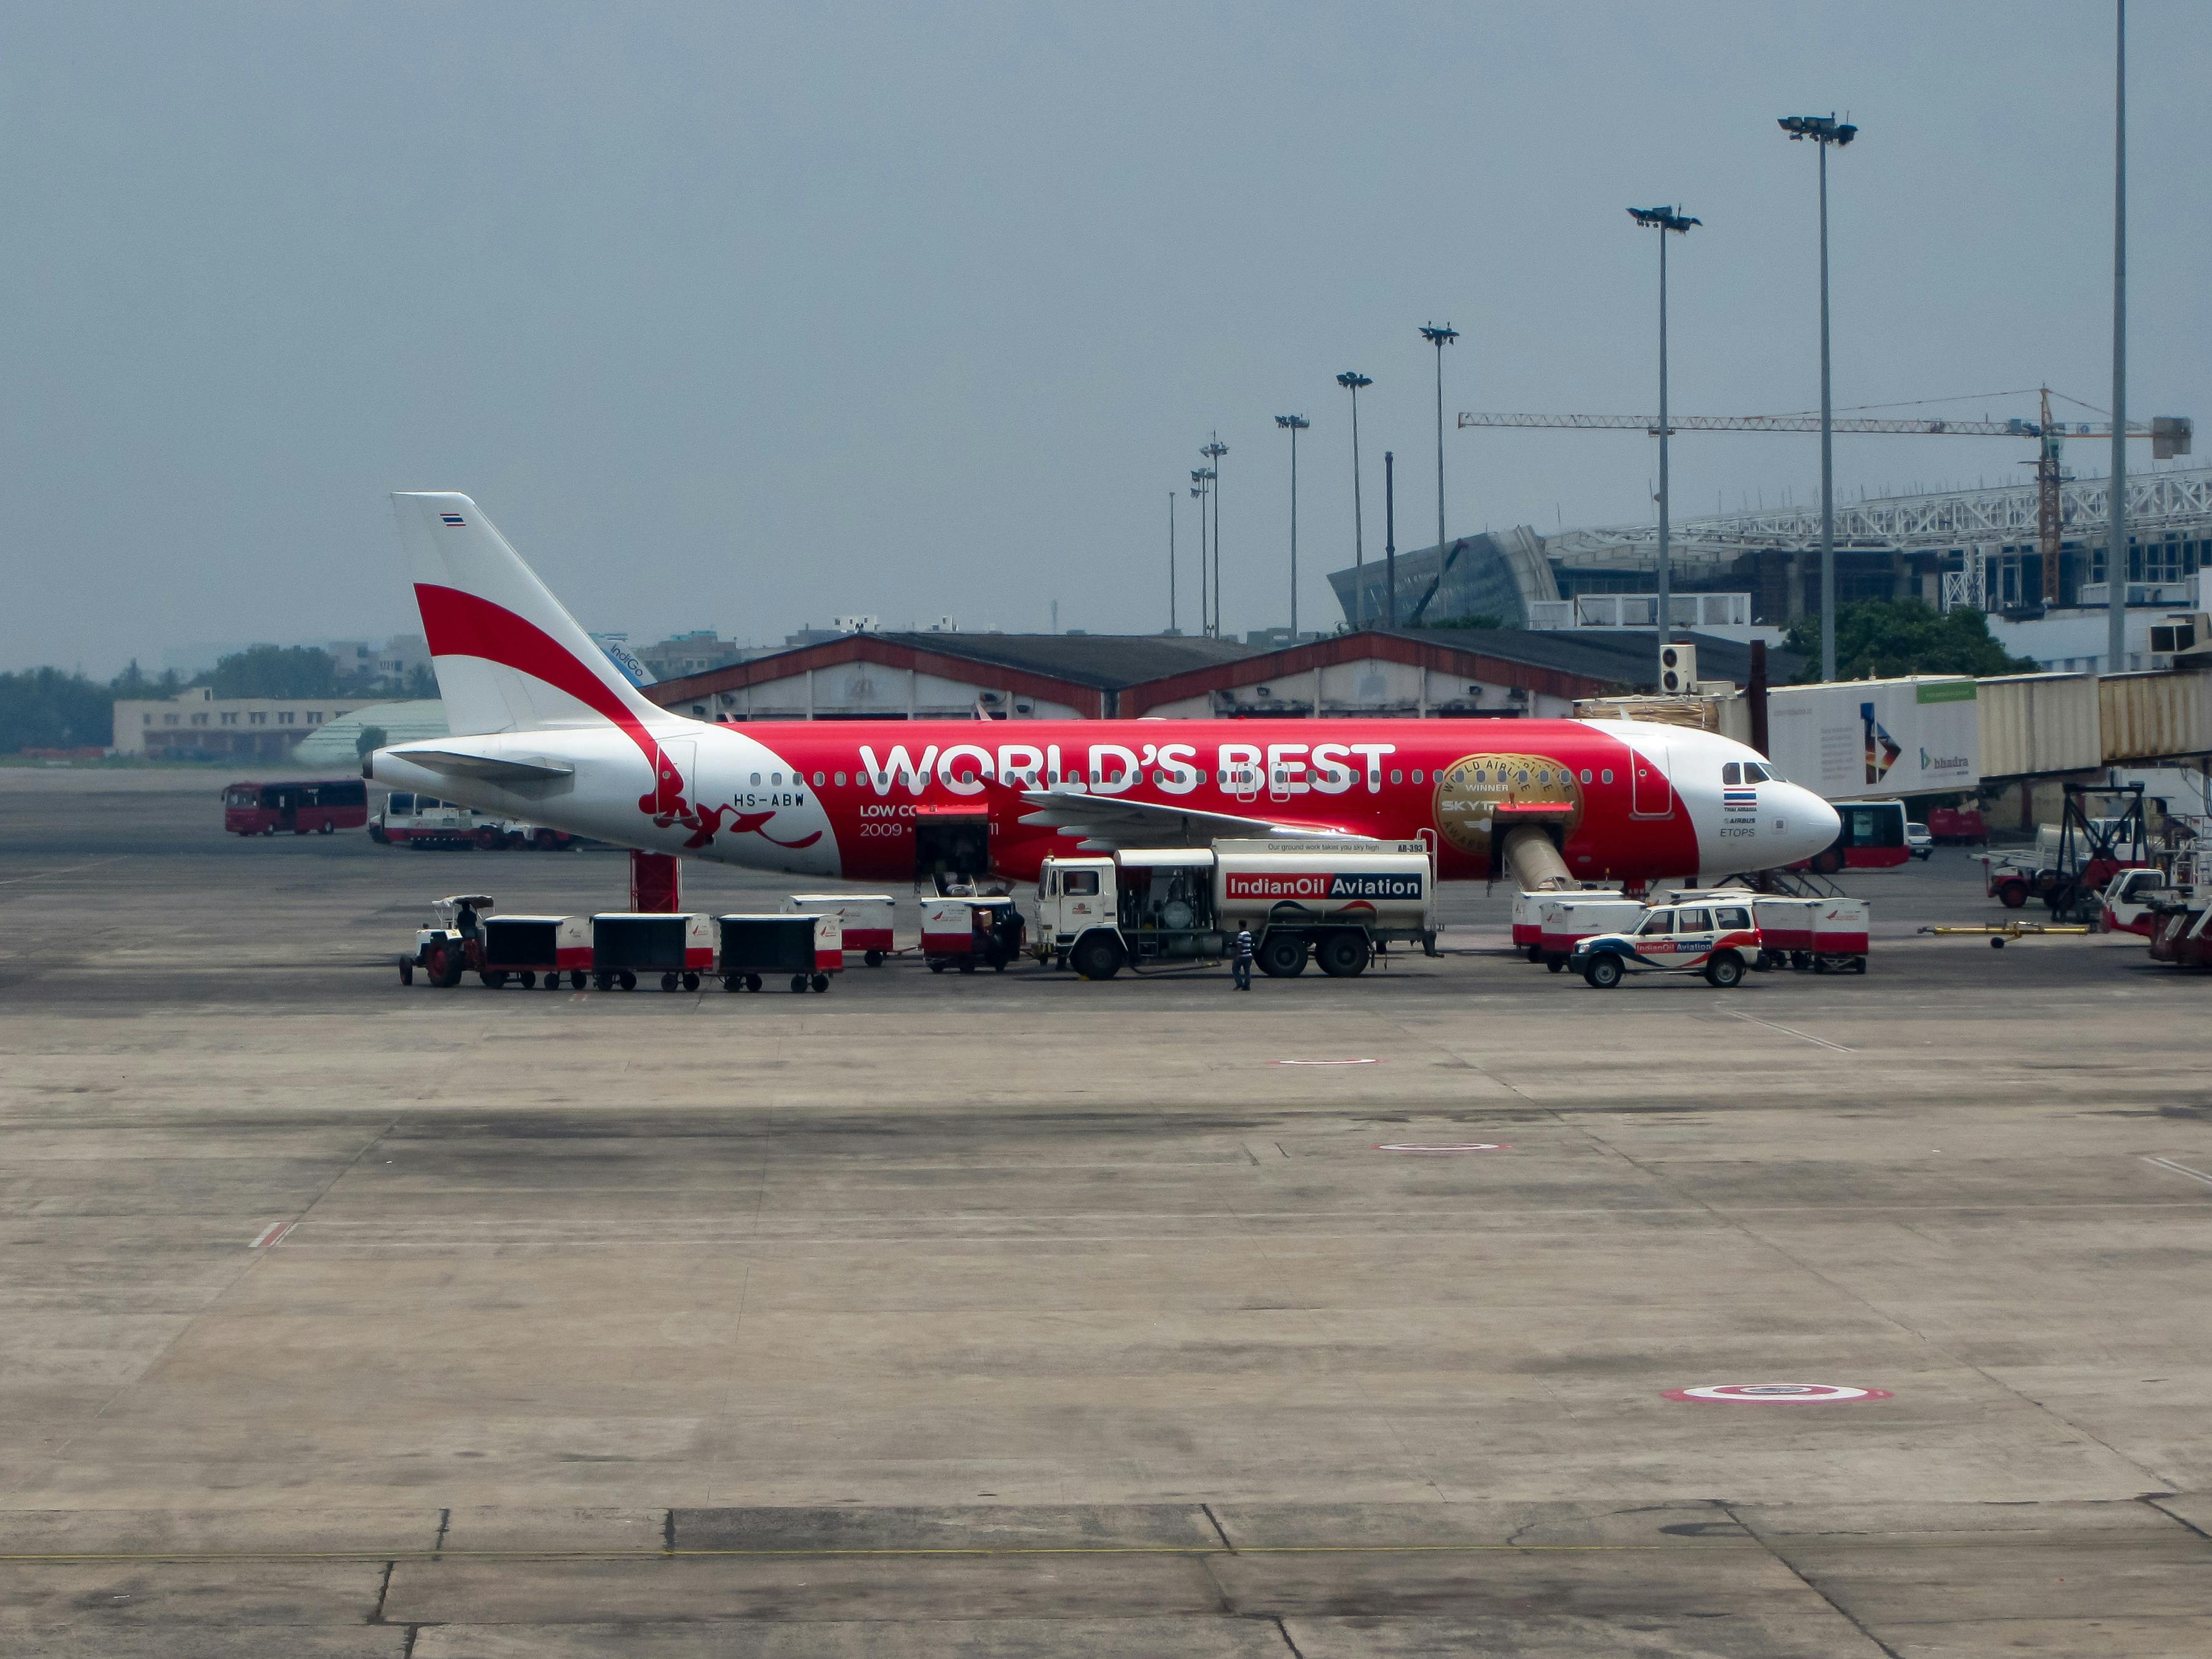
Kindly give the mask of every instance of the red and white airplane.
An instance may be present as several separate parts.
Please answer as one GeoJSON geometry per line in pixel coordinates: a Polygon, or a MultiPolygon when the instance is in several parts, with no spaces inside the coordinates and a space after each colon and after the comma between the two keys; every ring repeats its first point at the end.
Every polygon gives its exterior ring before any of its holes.
{"type": "Polygon", "coordinates": [[[1201,844],[1231,837],[1364,836],[1431,843],[1441,878],[1486,879],[1503,873],[1497,842],[1517,822],[1541,825],[1574,878],[1637,883],[1786,866],[1830,847],[1840,821],[1825,799],[1776,775],[1756,750],[1717,735],[1646,722],[1554,720],[1473,722],[1327,717],[1287,723],[1230,720],[908,721],[715,724],[657,707],[623,677],[465,495],[401,493],[392,497],[453,736],[378,749],[363,768],[376,781],[632,848],[805,875],[878,882],[911,880],[945,844],[986,848],[992,872],[1032,880],[1044,854],[1084,848],[1201,844]]]}

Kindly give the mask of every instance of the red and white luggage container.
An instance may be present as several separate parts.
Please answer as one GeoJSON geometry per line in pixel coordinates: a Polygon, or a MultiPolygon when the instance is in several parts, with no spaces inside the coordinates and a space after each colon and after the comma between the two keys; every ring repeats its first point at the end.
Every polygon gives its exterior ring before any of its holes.
{"type": "Polygon", "coordinates": [[[592,917],[592,975],[596,988],[635,990],[640,974],[659,973],[663,991],[698,989],[701,974],[714,971],[715,952],[713,919],[702,914],[627,912],[599,914],[592,917]]]}
{"type": "Polygon", "coordinates": [[[1544,900],[1559,896],[1556,893],[1520,891],[1514,896],[1510,913],[1510,943],[1516,951],[1524,952],[1531,963],[1540,961],[1540,906],[1544,900]]]}
{"type": "Polygon", "coordinates": [[[1000,971],[1020,955],[1024,921],[1012,898],[1006,896],[955,896],[926,899],[921,905],[921,945],[925,960],[933,972],[942,972],[949,965],[970,974],[981,964],[1000,971]]]}
{"type": "Polygon", "coordinates": [[[833,915],[840,921],[842,932],[842,951],[861,951],[866,966],[878,968],[893,951],[894,898],[887,894],[803,894],[787,897],[783,908],[786,912],[833,915]]]}
{"type": "Polygon", "coordinates": [[[1814,914],[1813,969],[1817,972],[1866,972],[1869,945],[1870,913],[1869,902],[1863,899],[1832,898],[1818,901],[1814,914]]]}
{"type": "Polygon", "coordinates": [[[714,918],[719,945],[714,970],[720,975],[726,991],[761,990],[764,976],[788,979],[788,988],[794,993],[829,990],[830,975],[843,971],[845,943],[840,920],[831,914],[728,914],[714,918]]]}
{"type": "Polygon", "coordinates": [[[1644,902],[1617,893],[1569,892],[1539,895],[1538,957],[1552,972],[1563,971],[1578,941],[1603,933],[1632,931],[1638,925],[1647,908],[1644,902]]]}
{"type": "Polygon", "coordinates": [[[1788,967],[1802,969],[1810,968],[1814,947],[1814,911],[1824,901],[1803,897],[1760,896],[1753,901],[1754,923],[1760,935],[1761,946],[1757,966],[1764,969],[1788,967]]]}
{"type": "Polygon", "coordinates": [[[565,974],[573,988],[582,989],[592,964],[593,952],[588,919],[579,916],[507,915],[484,918],[481,924],[483,934],[481,980],[495,989],[513,981],[526,989],[533,988],[541,977],[547,989],[557,989],[565,974]]]}

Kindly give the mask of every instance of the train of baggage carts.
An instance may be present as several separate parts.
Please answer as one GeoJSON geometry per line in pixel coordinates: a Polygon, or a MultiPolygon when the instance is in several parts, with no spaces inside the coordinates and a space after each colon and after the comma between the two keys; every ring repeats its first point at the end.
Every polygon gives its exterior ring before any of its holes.
{"type": "MultiPolygon", "coordinates": [[[[458,895],[436,902],[437,921],[418,932],[413,951],[399,962],[400,980],[450,988],[471,973],[488,988],[633,990],[657,976],[662,991],[695,991],[713,980],[732,993],[785,983],[793,993],[826,991],[851,952],[874,968],[896,955],[917,954],[932,972],[1002,970],[1024,956],[1093,978],[1110,977],[1124,964],[1202,961],[1225,953],[1233,933],[1196,934],[1186,951],[1180,927],[1164,937],[1146,937],[1159,916],[1125,904],[1109,924],[1069,933],[1066,909],[1054,910],[1056,872],[1040,890],[1039,937],[1031,944],[1024,915],[1011,895],[940,895],[921,901],[920,945],[910,953],[894,947],[894,900],[889,894],[792,895],[779,913],[708,914],[636,910],[584,915],[495,915],[489,895],[458,895]]],[[[1817,972],[1865,972],[1869,943],[1866,900],[1777,896],[1735,886],[1635,897],[1616,890],[1522,893],[1514,904],[1513,946],[1556,972],[1574,968],[1593,988],[1609,989],[1638,972],[1698,973],[1717,989],[1735,987],[1751,970],[1790,968],[1817,972]]],[[[1364,926],[1304,908],[1255,928],[1261,963],[1278,978],[1301,973],[1310,960],[1332,976],[1347,976],[1355,950],[1361,966],[1386,954],[1392,941],[1433,946],[1433,933],[1401,927],[1354,945],[1364,926]]],[[[1191,890],[1178,885],[1166,905],[1172,923],[1191,890]]],[[[1084,883],[1078,895],[1088,899],[1098,888],[1084,883]]]]}

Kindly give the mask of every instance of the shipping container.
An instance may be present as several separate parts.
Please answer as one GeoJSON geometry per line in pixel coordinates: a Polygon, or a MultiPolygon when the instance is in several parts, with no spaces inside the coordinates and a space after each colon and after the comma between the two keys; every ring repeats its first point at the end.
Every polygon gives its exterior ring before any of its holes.
{"type": "Polygon", "coordinates": [[[2051,673],[2002,677],[1980,680],[1978,690],[1981,774],[1988,779],[2052,775],[2094,769],[2102,763],[2098,682],[2093,675],[2051,673]]]}

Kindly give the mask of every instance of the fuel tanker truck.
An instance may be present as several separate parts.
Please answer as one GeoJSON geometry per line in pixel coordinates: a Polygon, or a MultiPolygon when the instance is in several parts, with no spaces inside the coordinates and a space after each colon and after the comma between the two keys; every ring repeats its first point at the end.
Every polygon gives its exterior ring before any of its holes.
{"type": "Polygon", "coordinates": [[[1310,959],[1332,977],[1357,976],[1390,943],[1416,944],[1435,952],[1435,868],[1428,844],[1346,837],[1294,841],[1224,840],[1208,848],[1125,848],[1095,856],[1046,857],[1040,872],[1030,953],[1091,979],[1109,979],[1127,967],[1222,956],[1240,928],[1251,929],[1261,971],[1280,978],[1302,974],[1310,959]]]}

